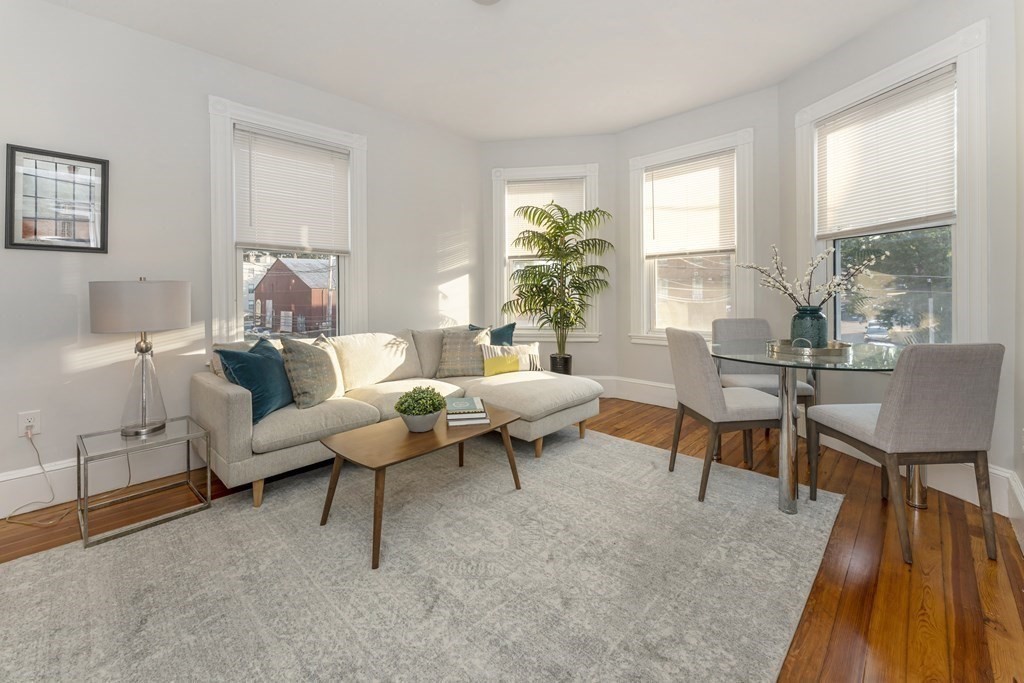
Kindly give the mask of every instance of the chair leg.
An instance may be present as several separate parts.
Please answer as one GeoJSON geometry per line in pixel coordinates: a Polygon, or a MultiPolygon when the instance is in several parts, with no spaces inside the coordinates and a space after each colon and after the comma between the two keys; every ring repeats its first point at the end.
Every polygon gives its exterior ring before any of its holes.
{"type": "Polygon", "coordinates": [[[717,424],[712,424],[709,428],[709,435],[707,443],[698,498],[700,502],[704,501],[711,465],[715,457],[718,447],[720,436],[717,424]]]}
{"type": "Polygon", "coordinates": [[[818,464],[819,460],[819,436],[816,423],[808,419],[807,424],[807,450],[809,473],[810,501],[816,500],[817,494],[818,464]]]}
{"type": "Polygon", "coordinates": [[[721,433],[718,433],[717,440],[717,444],[714,455],[714,460],[717,462],[721,462],[722,454],[722,437],[721,433]]]}
{"type": "Polygon", "coordinates": [[[743,430],[744,461],[748,468],[749,469],[753,469],[753,429],[743,430]]]}
{"type": "Polygon", "coordinates": [[[987,554],[990,560],[995,560],[997,556],[996,542],[987,457],[987,451],[978,451],[975,463],[975,472],[980,506],[982,510],[983,524],[987,554]]]}
{"type": "Polygon", "coordinates": [[[685,412],[684,405],[678,402],[674,427],[673,438],[670,457],[669,470],[670,472],[674,471],[679,442],[681,434],[681,428],[685,412]]]}
{"type": "Polygon", "coordinates": [[[766,444],[769,441],[770,437],[770,428],[765,428],[765,440],[766,444]]]}
{"type": "Polygon", "coordinates": [[[883,463],[883,473],[881,479],[881,498],[884,500],[888,500],[889,496],[889,481],[887,469],[883,463]]]}
{"type": "Polygon", "coordinates": [[[911,565],[913,561],[905,505],[900,482],[899,466],[895,455],[886,454],[883,475],[888,477],[889,485],[889,504],[893,506],[901,544],[904,561],[911,565]]]}

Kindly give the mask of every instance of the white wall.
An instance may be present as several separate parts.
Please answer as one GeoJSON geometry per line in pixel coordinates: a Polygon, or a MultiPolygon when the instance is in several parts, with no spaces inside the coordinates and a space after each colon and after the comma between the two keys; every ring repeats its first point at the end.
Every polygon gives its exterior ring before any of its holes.
{"type": "MultiPolygon", "coordinates": [[[[779,87],[780,177],[782,242],[787,260],[795,260],[798,241],[807,239],[797,224],[796,198],[795,117],[799,110],[952,35],[978,21],[988,21],[987,63],[988,197],[987,211],[990,235],[988,284],[985,299],[989,309],[988,340],[1005,344],[1007,351],[1003,368],[990,463],[1000,469],[1001,479],[992,485],[1005,487],[993,493],[1006,502],[1007,475],[1014,464],[1015,441],[1014,380],[1018,356],[1016,331],[1019,302],[1016,306],[1005,284],[1017,278],[1017,199],[1015,105],[1015,41],[1012,3],[1005,0],[936,0],[917,4],[784,80],[779,87]]],[[[888,378],[873,374],[860,377],[822,375],[822,398],[828,402],[879,401],[888,378]]],[[[930,484],[954,490],[975,501],[970,472],[956,466],[934,467],[930,484]]]]}
{"type": "MultiPolygon", "coordinates": [[[[0,17],[6,38],[0,42],[0,91],[5,93],[0,122],[2,142],[104,158],[110,161],[109,254],[100,255],[0,249],[5,328],[0,343],[0,515],[46,492],[41,476],[15,477],[36,462],[25,439],[16,437],[16,412],[41,409],[43,432],[36,440],[46,464],[74,458],[74,435],[118,426],[131,370],[133,341],[130,336],[102,336],[89,333],[87,283],[96,279],[186,279],[193,283],[193,328],[155,335],[156,361],[169,415],[188,413],[188,376],[203,368],[211,307],[210,165],[208,96],[213,94],[255,107],[368,136],[369,323],[372,329],[436,326],[442,319],[479,320],[482,314],[477,144],[446,132],[43,2],[31,0],[3,0],[0,17]],[[440,307],[438,287],[447,283],[449,299],[440,307]]],[[[176,465],[163,453],[135,462],[137,478],[169,471],[176,465]]],[[[73,497],[73,469],[54,472],[63,500],[73,497]]],[[[123,464],[109,467],[109,485],[123,481],[123,464]]]]}

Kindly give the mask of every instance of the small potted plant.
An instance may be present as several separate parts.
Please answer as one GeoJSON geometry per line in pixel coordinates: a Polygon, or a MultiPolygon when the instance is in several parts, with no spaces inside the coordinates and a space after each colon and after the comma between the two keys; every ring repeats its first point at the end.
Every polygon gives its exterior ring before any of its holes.
{"type": "Polygon", "coordinates": [[[442,411],[447,406],[444,397],[435,389],[428,387],[418,386],[400,396],[395,405],[395,409],[401,416],[410,432],[426,432],[433,429],[442,411]]]}

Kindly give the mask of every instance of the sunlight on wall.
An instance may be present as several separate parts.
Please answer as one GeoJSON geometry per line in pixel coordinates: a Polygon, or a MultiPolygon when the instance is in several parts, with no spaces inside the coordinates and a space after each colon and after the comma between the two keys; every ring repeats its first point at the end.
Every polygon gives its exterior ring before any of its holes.
{"type": "Polygon", "coordinates": [[[438,286],[438,312],[444,326],[462,324],[468,324],[470,316],[470,276],[466,274],[438,286]]]}
{"type": "Polygon", "coordinates": [[[443,273],[458,269],[465,268],[470,262],[468,237],[464,231],[448,231],[438,237],[438,273],[443,273]]]}
{"type": "MultiPolygon", "coordinates": [[[[69,348],[64,351],[61,360],[63,373],[76,373],[107,367],[121,361],[134,361],[134,345],[137,337],[127,335],[91,335],[90,338],[109,337],[110,341],[83,348],[69,348]]],[[[150,335],[157,357],[168,352],[188,348],[187,356],[195,353],[192,347],[201,346],[201,353],[205,347],[205,323],[200,321],[192,324],[189,328],[157,333],[150,335]]]]}

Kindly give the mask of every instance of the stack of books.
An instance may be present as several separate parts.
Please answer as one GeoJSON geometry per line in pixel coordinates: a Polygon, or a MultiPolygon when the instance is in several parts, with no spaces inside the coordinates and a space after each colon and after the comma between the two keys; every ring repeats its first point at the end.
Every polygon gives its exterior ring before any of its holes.
{"type": "Polygon", "coordinates": [[[447,423],[449,427],[475,425],[485,425],[491,423],[481,399],[473,397],[457,398],[448,397],[446,401],[447,405],[447,423]]]}

